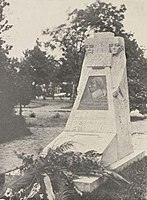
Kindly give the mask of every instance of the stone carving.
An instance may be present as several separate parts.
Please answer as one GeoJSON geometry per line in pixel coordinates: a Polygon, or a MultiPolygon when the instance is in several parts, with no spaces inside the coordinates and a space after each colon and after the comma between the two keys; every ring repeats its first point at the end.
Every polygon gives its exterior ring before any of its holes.
{"type": "Polygon", "coordinates": [[[86,50],[86,54],[93,54],[94,51],[93,50],[94,45],[87,45],[85,46],[86,50]]]}
{"type": "Polygon", "coordinates": [[[118,139],[118,143],[119,147],[118,152],[119,157],[121,158],[124,153],[124,151],[128,152],[131,147],[131,141],[129,131],[130,133],[129,125],[130,121],[129,110],[129,105],[128,90],[127,81],[126,64],[126,60],[124,48],[124,42],[123,38],[119,37],[114,37],[113,43],[110,44],[110,51],[112,54],[111,76],[112,78],[112,88],[115,113],[117,125],[117,129],[118,135],[117,133],[118,139]],[[122,148],[122,143],[126,144],[125,148],[124,145],[122,148]]]}
{"type": "Polygon", "coordinates": [[[106,81],[106,77],[104,76],[90,76],[87,82],[82,98],[78,109],[91,110],[107,110],[108,108],[107,94],[106,81]]]}
{"type": "MultiPolygon", "coordinates": [[[[122,97],[123,97],[122,93],[119,86],[120,86],[121,81],[123,78],[123,76],[126,76],[125,72],[126,64],[126,60],[124,50],[124,43],[123,38],[119,37],[115,37],[113,43],[110,44],[110,52],[112,53],[112,57],[111,74],[112,78],[113,92],[113,96],[116,97],[117,97],[119,93],[120,93],[122,97]]],[[[125,89],[127,89],[126,87],[125,89]]],[[[127,90],[126,92],[128,92],[127,90]]]]}

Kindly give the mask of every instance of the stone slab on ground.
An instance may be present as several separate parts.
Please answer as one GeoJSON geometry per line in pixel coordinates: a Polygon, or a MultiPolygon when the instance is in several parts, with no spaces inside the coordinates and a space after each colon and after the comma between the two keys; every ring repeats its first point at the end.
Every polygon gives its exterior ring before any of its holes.
{"type": "MultiPolygon", "coordinates": [[[[91,192],[100,186],[100,183],[101,185],[103,181],[102,181],[101,177],[92,177],[80,176],[79,179],[74,180],[75,186],[82,192],[91,192]]],[[[140,160],[145,156],[145,152],[141,151],[134,151],[133,153],[118,161],[110,165],[110,169],[117,171],[121,171],[122,170],[134,162],[140,160]]]]}
{"type": "Polygon", "coordinates": [[[112,170],[121,171],[125,168],[127,167],[134,162],[135,162],[142,159],[145,155],[145,152],[143,151],[135,151],[131,154],[130,154],[122,159],[110,165],[110,167],[112,170]]]}
{"type": "Polygon", "coordinates": [[[78,190],[80,190],[82,192],[91,192],[97,188],[100,183],[101,180],[100,177],[90,177],[92,176],[88,177],[84,176],[80,176],[79,179],[74,180],[74,183],[78,190]]]}

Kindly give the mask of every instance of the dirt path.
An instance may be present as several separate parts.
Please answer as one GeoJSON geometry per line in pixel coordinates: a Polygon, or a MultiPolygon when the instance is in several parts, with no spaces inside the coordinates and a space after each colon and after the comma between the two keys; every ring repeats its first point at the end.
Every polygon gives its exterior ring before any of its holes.
{"type": "MultiPolygon", "coordinates": [[[[23,114],[30,129],[33,134],[29,136],[25,136],[24,138],[16,140],[2,144],[0,144],[0,172],[14,168],[22,163],[20,161],[15,155],[14,151],[20,152],[24,152],[28,154],[30,154],[37,155],[38,151],[46,146],[58,135],[61,133],[65,125],[69,115],[70,114],[69,109],[61,109],[64,107],[69,107],[70,103],[69,101],[49,101],[49,103],[45,102],[47,104],[40,107],[34,105],[35,103],[28,108],[24,108],[23,114]],[[34,118],[30,118],[29,116],[33,111],[36,115],[37,116],[34,118]]],[[[132,136],[132,140],[134,145],[134,149],[146,151],[146,155],[147,153],[147,119],[146,119],[142,121],[131,122],[132,136]]]]}

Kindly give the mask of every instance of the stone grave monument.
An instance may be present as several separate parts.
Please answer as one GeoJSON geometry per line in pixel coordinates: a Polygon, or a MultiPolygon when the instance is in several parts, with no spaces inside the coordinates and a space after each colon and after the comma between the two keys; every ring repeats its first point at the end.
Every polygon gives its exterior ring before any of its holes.
{"type": "Polygon", "coordinates": [[[81,73],[78,89],[78,94],[65,128],[63,132],[47,147],[54,145],[59,145],[67,141],[73,141],[77,151],[84,152],[91,150],[96,150],[97,152],[102,154],[102,162],[104,166],[108,166],[120,161],[126,157],[133,154],[133,147],[131,142],[130,127],[129,105],[128,90],[126,68],[126,62],[124,42],[123,38],[119,37],[115,37],[113,33],[105,32],[101,33],[96,33],[93,38],[87,39],[85,42],[86,51],[81,73]]]}

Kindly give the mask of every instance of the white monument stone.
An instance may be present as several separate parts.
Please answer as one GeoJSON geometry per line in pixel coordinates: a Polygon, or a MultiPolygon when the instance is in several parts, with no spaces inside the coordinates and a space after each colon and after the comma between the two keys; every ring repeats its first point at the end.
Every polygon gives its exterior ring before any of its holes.
{"type": "Polygon", "coordinates": [[[105,33],[96,33],[93,38],[88,39],[85,41],[86,53],[82,68],[78,89],[78,94],[65,128],[63,132],[48,146],[56,146],[67,141],[73,141],[77,151],[85,152],[91,150],[95,150],[100,153],[102,153],[102,162],[104,166],[110,165],[133,153],[133,147],[131,143],[130,127],[129,106],[128,91],[126,69],[126,63],[124,41],[122,37],[114,37],[113,33],[103,32],[105,33]]]}

